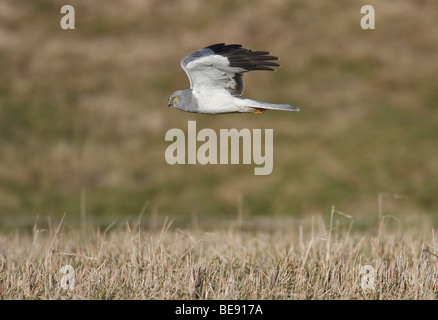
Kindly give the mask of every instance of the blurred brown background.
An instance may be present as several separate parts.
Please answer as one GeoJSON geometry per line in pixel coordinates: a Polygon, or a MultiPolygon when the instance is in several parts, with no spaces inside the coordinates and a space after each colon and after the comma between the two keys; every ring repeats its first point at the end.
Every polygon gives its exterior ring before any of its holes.
{"type": "Polygon", "coordinates": [[[434,215],[438,214],[438,3],[434,1],[339,1],[335,3],[316,1],[212,1],[190,0],[183,1],[145,0],[106,1],[4,0],[0,2],[0,222],[4,225],[33,223],[35,216],[79,216],[81,191],[85,192],[87,216],[100,221],[128,216],[137,216],[145,201],[150,201],[149,210],[184,220],[194,214],[201,218],[235,215],[241,194],[246,215],[305,215],[328,212],[332,204],[344,212],[359,215],[376,214],[378,194],[382,192],[403,194],[406,200],[391,201],[385,209],[434,215]],[[246,75],[245,97],[301,107],[300,113],[268,112],[262,115],[243,114],[211,116],[186,113],[167,108],[167,98],[175,90],[188,88],[189,83],[179,61],[193,51],[217,42],[238,43],[254,50],[267,50],[280,57],[281,68],[276,73],[256,72],[246,75]],[[187,129],[187,120],[196,120],[198,128],[274,128],[274,170],[270,176],[253,176],[253,165],[200,165],[170,166],[165,162],[164,153],[169,143],[163,140],[169,128],[187,129]],[[75,7],[76,30],[64,30],[60,28],[61,8],[65,3],[75,7]],[[376,30],[362,30],[360,7],[373,4],[376,12],[376,30]]]}

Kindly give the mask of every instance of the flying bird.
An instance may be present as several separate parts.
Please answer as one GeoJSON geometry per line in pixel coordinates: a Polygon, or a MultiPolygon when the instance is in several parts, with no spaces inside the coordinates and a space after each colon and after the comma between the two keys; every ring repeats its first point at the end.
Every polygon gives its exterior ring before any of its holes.
{"type": "Polygon", "coordinates": [[[180,62],[190,81],[190,89],[175,91],[168,100],[168,106],[188,112],[212,114],[227,113],[262,113],[267,110],[299,111],[299,108],[284,104],[276,104],[248,99],[241,97],[244,89],[243,76],[246,72],[257,70],[274,71],[273,67],[279,67],[278,63],[272,61],[279,59],[266,51],[254,51],[244,48],[239,44],[230,44],[218,43],[196,51],[187,56],[180,62]]]}

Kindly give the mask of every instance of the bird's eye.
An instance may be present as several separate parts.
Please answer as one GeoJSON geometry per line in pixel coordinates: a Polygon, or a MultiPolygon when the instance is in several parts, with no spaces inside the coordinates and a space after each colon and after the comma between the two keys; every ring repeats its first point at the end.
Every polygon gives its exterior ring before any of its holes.
{"type": "Polygon", "coordinates": [[[174,101],[178,101],[179,98],[178,97],[174,97],[174,101]]]}

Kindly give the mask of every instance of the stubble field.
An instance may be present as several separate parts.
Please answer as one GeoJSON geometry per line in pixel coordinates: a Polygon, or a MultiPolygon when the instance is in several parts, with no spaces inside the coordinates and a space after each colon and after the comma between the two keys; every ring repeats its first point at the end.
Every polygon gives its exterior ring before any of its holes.
{"type": "Polygon", "coordinates": [[[88,225],[73,227],[66,224],[64,218],[41,229],[36,221],[32,232],[21,233],[17,232],[0,236],[0,299],[243,299],[438,299],[438,271],[435,232],[427,218],[410,222],[409,217],[377,216],[374,224],[364,228],[355,226],[354,218],[333,208],[326,220],[322,216],[297,219],[268,220],[259,218],[245,219],[238,215],[235,220],[224,221],[221,225],[201,225],[196,217],[192,217],[191,226],[179,228],[172,225],[173,220],[152,215],[148,217],[140,217],[134,221],[115,221],[104,230],[88,225]]]}

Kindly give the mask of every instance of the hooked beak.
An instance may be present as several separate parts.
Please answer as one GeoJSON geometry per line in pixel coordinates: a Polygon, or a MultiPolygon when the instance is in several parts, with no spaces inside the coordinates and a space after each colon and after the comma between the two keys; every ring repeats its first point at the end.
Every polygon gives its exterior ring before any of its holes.
{"type": "Polygon", "coordinates": [[[168,107],[174,106],[173,105],[173,104],[171,100],[169,100],[168,103],[168,107]]]}

